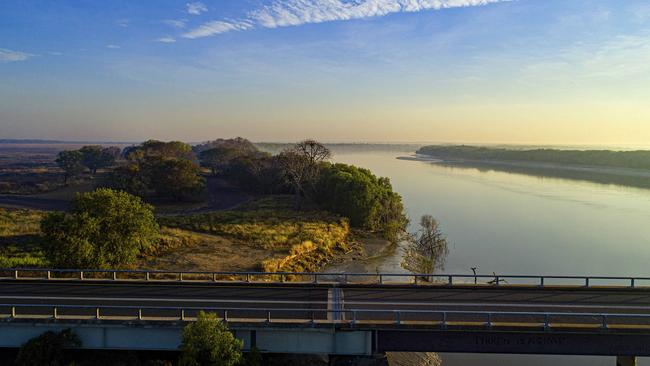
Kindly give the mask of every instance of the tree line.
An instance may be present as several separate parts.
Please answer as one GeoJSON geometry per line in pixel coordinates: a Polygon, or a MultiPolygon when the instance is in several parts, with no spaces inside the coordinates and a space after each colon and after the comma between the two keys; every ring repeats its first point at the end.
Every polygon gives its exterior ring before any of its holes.
{"type": "Polygon", "coordinates": [[[445,159],[464,159],[482,161],[494,160],[511,161],[536,162],[566,164],[601,166],[640,169],[650,169],[650,151],[622,151],[600,150],[574,150],[540,149],[524,150],[467,146],[426,146],[419,149],[417,153],[445,159]]]}

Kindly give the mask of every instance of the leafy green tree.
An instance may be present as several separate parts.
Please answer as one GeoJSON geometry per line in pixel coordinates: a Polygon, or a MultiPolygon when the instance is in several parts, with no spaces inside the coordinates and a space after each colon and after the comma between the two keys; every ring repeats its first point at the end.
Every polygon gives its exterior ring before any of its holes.
{"type": "Polygon", "coordinates": [[[344,164],[324,164],[321,169],[320,178],[316,187],[316,195],[317,201],[321,206],[330,211],[349,218],[352,226],[383,233],[385,237],[391,240],[397,240],[401,233],[405,230],[408,223],[400,196],[394,192],[388,178],[379,178],[366,169],[344,164]]]}
{"type": "Polygon", "coordinates": [[[79,151],[82,155],[82,164],[89,170],[92,175],[95,175],[98,169],[104,168],[113,165],[120,152],[119,148],[112,147],[106,148],[96,145],[83,146],[79,151]]]}
{"type": "Polygon", "coordinates": [[[29,340],[20,349],[15,362],[15,366],[62,366],[71,364],[71,360],[65,358],[65,349],[81,346],[81,342],[77,336],[70,329],[66,329],[60,332],[47,331],[39,336],[29,340]]]}
{"type": "Polygon", "coordinates": [[[143,151],[145,157],[156,157],[164,159],[175,159],[196,160],[196,156],[194,154],[190,145],[179,141],[174,141],[166,142],[155,140],[147,140],[134,151],[143,151]]]}
{"type": "Polygon", "coordinates": [[[159,228],[154,217],[152,206],[143,203],[141,199],[125,192],[102,188],[93,192],[77,194],[73,202],[69,213],[49,213],[41,223],[41,228],[45,236],[47,257],[54,265],[65,268],[116,268],[132,263],[138,254],[152,246],[158,238],[159,228]]]}
{"type": "Polygon", "coordinates": [[[184,159],[170,159],[166,160],[152,159],[147,162],[146,168],[152,187],[158,196],[171,198],[178,201],[196,199],[201,193],[205,186],[205,181],[200,175],[199,166],[191,161],[184,159]]]}
{"type": "Polygon", "coordinates": [[[189,324],[183,330],[181,349],[181,356],[179,362],[179,366],[234,366],[239,364],[242,359],[242,349],[243,343],[235,338],[233,334],[229,331],[226,325],[219,320],[215,314],[211,313],[199,312],[197,321],[189,324]]]}
{"type": "Polygon", "coordinates": [[[200,159],[201,165],[210,169],[213,175],[223,171],[228,165],[236,159],[242,157],[237,149],[223,146],[219,146],[200,153],[200,159]]]}
{"type": "Polygon", "coordinates": [[[432,274],[439,269],[443,269],[445,260],[448,253],[448,247],[446,238],[440,229],[437,221],[431,215],[422,215],[420,222],[420,230],[415,234],[409,236],[409,242],[406,247],[402,263],[402,267],[414,273],[421,274],[432,274]]]}
{"type": "Polygon", "coordinates": [[[108,184],[111,188],[120,189],[139,196],[144,197],[154,194],[159,197],[171,198],[177,200],[194,200],[199,198],[205,187],[205,183],[200,173],[200,168],[190,146],[184,143],[176,141],[168,142],[163,142],[155,140],[149,140],[138,146],[125,149],[126,160],[109,175],[108,184]]]}
{"type": "Polygon", "coordinates": [[[59,152],[56,161],[57,165],[64,171],[64,183],[67,184],[69,179],[75,176],[80,174],[83,170],[82,160],[83,156],[79,151],[71,151],[68,150],[59,152]]]}

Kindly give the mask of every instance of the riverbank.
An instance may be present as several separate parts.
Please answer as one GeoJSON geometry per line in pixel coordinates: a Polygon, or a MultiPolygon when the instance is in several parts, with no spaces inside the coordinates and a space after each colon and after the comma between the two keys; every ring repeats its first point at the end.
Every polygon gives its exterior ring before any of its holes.
{"type": "Polygon", "coordinates": [[[481,170],[491,170],[524,174],[537,176],[588,181],[603,184],[610,184],[640,188],[650,189],[650,170],[601,166],[553,163],[520,161],[490,160],[484,160],[440,157],[421,154],[417,154],[410,156],[401,156],[396,159],[403,160],[427,162],[443,166],[473,168],[481,170]]]}

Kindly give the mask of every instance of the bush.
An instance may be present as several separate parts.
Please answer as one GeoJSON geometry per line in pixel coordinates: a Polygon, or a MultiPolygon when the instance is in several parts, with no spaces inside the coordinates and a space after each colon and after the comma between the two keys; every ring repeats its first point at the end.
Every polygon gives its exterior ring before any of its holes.
{"type": "Polygon", "coordinates": [[[124,192],[107,189],[99,189],[94,192],[79,194],[73,199],[71,213],[50,213],[42,220],[41,227],[46,239],[46,255],[53,265],[65,268],[116,268],[132,263],[140,253],[156,243],[159,233],[159,228],[155,220],[151,206],[143,203],[141,199],[124,192]]]}
{"type": "Polygon", "coordinates": [[[229,331],[226,325],[219,320],[215,314],[211,313],[199,312],[197,321],[193,323],[188,324],[183,331],[181,349],[181,356],[179,362],[179,366],[234,366],[239,364],[242,359],[242,350],[243,345],[242,341],[236,339],[233,334],[229,331]]]}
{"type": "Polygon", "coordinates": [[[71,364],[70,360],[66,359],[64,349],[82,346],[81,342],[75,334],[69,328],[59,332],[48,331],[37,337],[30,340],[21,347],[15,361],[16,366],[61,366],[71,364]]]}
{"type": "Polygon", "coordinates": [[[320,178],[316,186],[316,199],[323,208],[349,218],[352,226],[378,232],[382,232],[387,239],[396,240],[400,233],[404,232],[408,221],[405,215],[401,197],[393,191],[388,178],[378,178],[369,170],[345,164],[325,164],[321,170],[320,178]]]}

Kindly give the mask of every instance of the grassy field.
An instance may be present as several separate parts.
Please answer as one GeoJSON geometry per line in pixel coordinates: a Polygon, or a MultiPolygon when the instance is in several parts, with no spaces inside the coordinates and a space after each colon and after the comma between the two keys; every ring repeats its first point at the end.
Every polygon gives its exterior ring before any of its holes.
{"type": "Polygon", "coordinates": [[[0,209],[0,267],[34,267],[45,266],[47,263],[41,246],[40,233],[40,221],[45,213],[39,211],[0,209]]]}
{"type": "MultiPolygon", "coordinates": [[[[158,217],[162,227],[160,243],[143,254],[134,267],[154,269],[216,271],[248,271],[259,270],[272,272],[285,271],[316,271],[337,256],[348,252],[356,246],[346,219],[321,211],[314,210],[298,211],[292,210],[292,197],[270,197],[251,202],[233,210],[187,215],[158,217]]],[[[40,221],[45,213],[31,210],[0,209],[0,267],[42,267],[47,265],[41,243],[40,221]]]]}
{"type": "Polygon", "coordinates": [[[269,197],[249,203],[235,210],[223,211],[182,216],[164,217],[160,218],[161,225],[224,237],[234,241],[241,245],[266,250],[268,254],[267,259],[261,262],[258,269],[271,272],[282,271],[312,271],[318,269],[337,254],[349,251],[352,244],[350,228],[346,219],[321,211],[314,210],[300,211],[292,210],[292,197],[269,197]]]}

